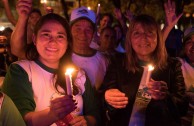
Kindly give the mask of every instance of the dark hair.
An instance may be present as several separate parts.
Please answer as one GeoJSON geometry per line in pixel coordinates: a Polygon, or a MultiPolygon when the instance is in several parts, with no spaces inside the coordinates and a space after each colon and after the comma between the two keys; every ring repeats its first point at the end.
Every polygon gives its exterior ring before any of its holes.
{"type": "Polygon", "coordinates": [[[100,15],[100,20],[102,20],[105,16],[109,17],[111,23],[111,25],[113,21],[113,17],[112,14],[108,13],[104,13],[104,15],[103,13],[101,17],[100,15]]]}
{"type": "Polygon", "coordinates": [[[41,17],[42,15],[42,14],[40,10],[41,9],[33,8],[30,13],[30,15],[33,13],[38,13],[41,17]]]}
{"type": "Polygon", "coordinates": [[[10,27],[6,27],[3,31],[5,33],[9,32],[10,33],[14,32],[13,31],[10,27]]]}

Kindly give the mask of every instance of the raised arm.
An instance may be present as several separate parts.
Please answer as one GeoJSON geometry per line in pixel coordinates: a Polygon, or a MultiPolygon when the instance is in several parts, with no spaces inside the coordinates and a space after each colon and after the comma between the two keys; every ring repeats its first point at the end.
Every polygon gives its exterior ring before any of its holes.
{"type": "Polygon", "coordinates": [[[19,0],[17,3],[16,7],[19,17],[18,16],[18,21],[16,25],[15,29],[12,34],[10,43],[11,45],[11,50],[12,54],[16,55],[17,57],[21,59],[25,59],[26,58],[25,56],[25,52],[27,45],[27,30],[26,30],[29,14],[31,10],[32,6],[32,0],[19,0]]]}
{"type": "Polygon", "coordinates": [[[181,17],[183,13],[182,13],[177,16],[176,13],[176,9],[175,2],[170,0],[167,1],[169,2],[164,3],[165,15],[165,20],[166,20],[164,28],[162,30],[163,38],[164,42],[165,42],[167,38],[169,33],[176,24],[181,17]]]}
{"type": "Polygon", "coordinates": [[[118,20],[122,27],[124,35],[126,35],[127,31],[127,29],[128,29],[125,21],[122,14],[120,9],[116,8],[115,7],[114,12],[115,18],[118,20]]]}
{"type": "Polygon", "coordinates": [[[17,22],[17,21],[13,15],[9,6],[9,4],[8,0],[2,0],[3,6],[4,6],[6,15],[9,21],[15,26],[17,22]]]}

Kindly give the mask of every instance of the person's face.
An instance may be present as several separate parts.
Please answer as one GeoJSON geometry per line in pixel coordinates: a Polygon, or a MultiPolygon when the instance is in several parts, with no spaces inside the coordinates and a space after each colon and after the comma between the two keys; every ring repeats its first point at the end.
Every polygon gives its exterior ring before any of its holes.
{"type": "Polygon", "coordinates": [[[110,18],[108,16],[104,16],[100,21],[100,26],[101,28],[105,28],[106,26],[110,26],[111,24],[110,18]]]}
{"type": "Polygon", "coordinates": [[[80,19],[82,20],[77,21],[72,25],[71,30],[72,35],[73,39],[73,49],[80,50],[86,50],[90,49],[89,45],[90,45],[93,35],[94,32],[93,27],[91,22],[85,19],[80,19]]]}
{"type": "Polygon", "coordinates": [[[46,65],[47,65],[50,63],[58,63],[60,59],[64,54],[66,51],[68,44],[67,40],[67,36],[66,31],[62,25],[56,21],[51,20],[51,21],[46,22],[39,30],[37,36],[35,36],[34,41],[34,43],[36,47],[39,54],[39,60],[46,65]]]}
{"type": "Polygon", "coordinates": [[[29,17],[28,22],[30,24],[34,27],[37,22],[40,18],[41,17],[38,13],[34,12],[35,13],[31,13],[29,17]]]}
{"type": "Polygon", "coordinates": [[[194,63],[194,35],[193,35],[189,38],[191,39],[188,39],[185,45],[185,48],[184,49],[187,56],[192,63],[194,63]]]}
{"type": "Polygon", "coordinates": [[[132,47],[135,52],[137,56],[140,60],[149,60],[151,58],[151,54],[153,53],[156,48],[157,44],[157,34],[156,30],[152,30],[143,28],[141,24],[136,24],[133,31],[132,32],[131,37],[131,41],[132,47]]]}
{"type": "Polygon", "coordinates": [[[114,27],[114,29],[116,33],[116,39],[117,41],[121,39],[122,37],[122,32],[120,27],[119,26],[115,26],[117,27],[114,27]]]}
{"type": "Polygon", "coordinates": [[[113,31],[109,29],[106,29],[101,33],[100,38],[100,45],[103,49],[107,49],[114,48],[114,40],[115,42],[114,37],[113,31]]]}

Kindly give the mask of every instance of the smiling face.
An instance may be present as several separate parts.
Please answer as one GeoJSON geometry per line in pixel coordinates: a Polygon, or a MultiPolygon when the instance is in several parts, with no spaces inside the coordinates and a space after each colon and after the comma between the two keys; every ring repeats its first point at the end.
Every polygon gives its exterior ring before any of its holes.
{"type": "Polygon", "coordinates": [[[39,60],[44,64],[47,66],[52,68],[54,64],[54,67],[57,67],[60,59],[64,54],[66,51],[68,44],[67,39],[67,35],[66,31],[62,25],[58,22],[54,20],[50,20],[50,21],[45,22],[39,30],[36,37],[35,35],[34,38],[34,42],[36,47],[39,54],[39,60]]]}
{"type": "Polygon", "coordinates": [[[194,64],[194,35],[190,35],[192,36],[186,41],[184,50],[186,55],[189,59],[192,64],[194,64]]]}
{"type": "Polygon", "coordinates": [[[145,28],[147,27],[143,27],[143,25],[139,23],[138,23],[134,26],[131,36],[131,41],[132,47],[136,54],[139,59],[145,61],[149,61],[151,58],[152,53],[153,53],[156,48],[157,44],[157,33],[156,29],[153,28],[149,29],[145,28]]]}
{"type": "Polygon", "coordinates": [[[77,21],[72,25],[71,30],[72,35],[73,39],[73,51],[77,53],[79,53],[83,51],[87,51],[91,50],[90,45],[93,35],[94,32],[92,23],[86,19],[79,19],[81,20],[77,21]]]}

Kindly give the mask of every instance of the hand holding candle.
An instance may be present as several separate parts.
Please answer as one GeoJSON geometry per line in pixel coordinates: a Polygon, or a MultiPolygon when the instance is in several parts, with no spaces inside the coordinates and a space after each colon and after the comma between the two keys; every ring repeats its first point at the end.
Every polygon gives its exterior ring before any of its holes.
{"type": "Polygon", "coordinates": [[[67,69],[65,74],[66,84],[66,89],[67,93],[65,94],[69,95],[72,95],[73,94],[73,90],[72,79],[72,72],[75,70],[72,68],[68,68],[70,69],[67,69]]]}
{"type": "Polygon", "coordinates": [[[148,70],[146,78],[146,80],[145,84],[147,85],[150,80],[152,71],[154,70],[154,67],[152,65],[148,65],[148,70]]]}

